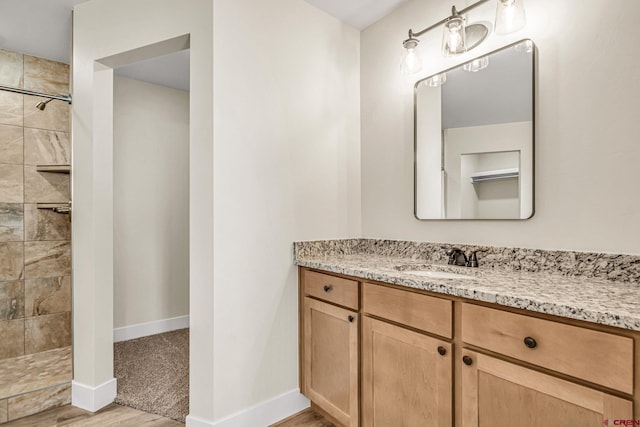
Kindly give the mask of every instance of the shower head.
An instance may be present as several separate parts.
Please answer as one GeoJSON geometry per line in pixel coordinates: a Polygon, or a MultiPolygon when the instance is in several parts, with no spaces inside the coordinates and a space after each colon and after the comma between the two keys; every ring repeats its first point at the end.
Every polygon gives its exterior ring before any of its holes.
{"type": "Polygon", "coordinates": [[[44,111],[46,107],[47,104],[53,100],[53,98],[49,98],[51,99],[46,99],[48,100],[38,102],[35,107],[41,111],[44,111]]]}

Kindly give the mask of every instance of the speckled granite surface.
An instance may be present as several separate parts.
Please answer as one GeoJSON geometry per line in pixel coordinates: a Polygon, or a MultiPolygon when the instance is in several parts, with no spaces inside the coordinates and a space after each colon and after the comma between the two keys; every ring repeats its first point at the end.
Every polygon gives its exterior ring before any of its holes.
{"type": "Polygon", "coordinates": [[[445,249],[454,246],[462,249],[467,253],[473,250],[484,250],[478,256],[482,269],[496,269],[529,272],[550,272],[571,277],[581,277],[598,278],[635,283],[640,285],[640,256],[583,252],[560,251],[482,246],[463,245],[421,242],[363,239],[346,239],[306,242],[298,242],[294,244],[295,257],[310,257],[334,255],[365,254],[421,260],[430,263],[446,263],[445,249]]]}
{"type": "MultiPolygon", "coordinates": [[[[592,254],[582,253],[493,248],[480,261],[481,268],[476,269],[448,266],[441,244],[352,239],[340,241],[304,242],[295,244],[295,261],[297,265],[378,281],[517,308],[633,330],[640,331],[640,304],[639,257],[624,255],[592,254]],[[447,279],[422,277],[405,271],[426,269],[472,275],[471,279],[447,279]],[[498,260],[505,260],[499,265],[498,260]]],[[[458,246],[466,250],[473,248],[458,246]]]]}

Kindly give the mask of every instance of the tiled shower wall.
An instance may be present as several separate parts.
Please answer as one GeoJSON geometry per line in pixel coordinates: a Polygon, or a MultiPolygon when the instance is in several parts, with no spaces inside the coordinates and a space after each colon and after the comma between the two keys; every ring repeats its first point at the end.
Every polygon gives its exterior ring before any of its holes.
{"type": "MultiPolygon", "coordinates": [[[[37,165],[70,164],[70,106],[62,101],[51,101],[44,112],[34,107],[42,98],[0,91],[0,423],[19,418],[70,402],[71,360],[71,282],[70,219],[68,215],[37,208],[37,203],[67,203],[70,199],[70,174],[38,172],[37,165]]],[[[8,51],[0,50],[0,84],[46,93],[67,95],[69,91],[69,65],[8,51]]]]}

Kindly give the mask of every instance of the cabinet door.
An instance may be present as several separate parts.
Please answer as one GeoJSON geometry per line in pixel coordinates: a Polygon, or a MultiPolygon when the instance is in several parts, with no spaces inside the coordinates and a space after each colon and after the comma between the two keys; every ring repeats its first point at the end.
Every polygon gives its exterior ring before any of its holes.
{"type": "Polygon", "coordinates": [[[604,425],[613,425],[613,420],[620,419],[627,420],[632,418],[632,402],[588,387],[583,386],[488,356],[463,349],[464,362],[462,368],[462,399],[463,427],[510,427],[514,426],[531,427],[576,427],[600,427],[604,425]]]}
{"type": "Polygon", "coordinates": [[[304,301],[304,351],[305,395],[317,405],[331,415],[344,426],[358,426],[358,417],[359,413],[358,396],[358,314],[354,312],[306,297],[304,301]]]}
{"type": "Polygon", "coordinates": [[[443,427],[452,425],[452,357],[450,344],[407,329],[367,317],[363,317],[362,354],[362,414],[363,426],[396,427],[443,427]]]}

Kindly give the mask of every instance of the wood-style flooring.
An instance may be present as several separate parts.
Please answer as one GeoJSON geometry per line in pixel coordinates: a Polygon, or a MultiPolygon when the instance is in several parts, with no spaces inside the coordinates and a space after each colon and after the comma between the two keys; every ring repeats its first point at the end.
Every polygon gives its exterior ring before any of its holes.
{"type": "MultiPolygon", "coordinates": [[[[150,427],[185,427],[182,423],[166,418],[115,404],[111,405],[95,413],[90,412],[68,405],[51,409],[41,413],[3,424],[0,427],[57,427],[62,426],[85,427],[137,427],[141,426],[150,427]]],[[[270,426],[271,427],[337,427],[310,408],[270,426]]]]}
{"type": "Polygon", "coordinates": [[[137,427],[141,426],[158,427],[185,427],[182,423],[166,418],[157,415],[151,414],[115,404],[111,404],[105,408],[95,413],[90,412],[68,405],[51,409],[41,413],[6,423],[1,425],[3,427],[55,427],[62,426],[85,427],[116,427],[137,427]]]}
{"type": "Polygon", "coordinates": [[[337,427],[328,421],[321,415],[309,408],[270,426],[271,427],[337,427]]]}

